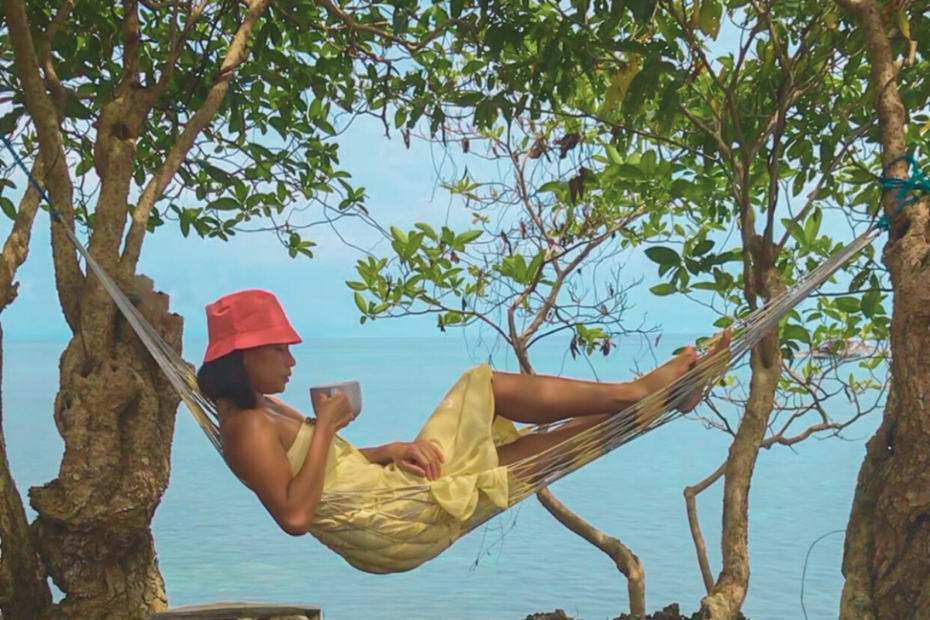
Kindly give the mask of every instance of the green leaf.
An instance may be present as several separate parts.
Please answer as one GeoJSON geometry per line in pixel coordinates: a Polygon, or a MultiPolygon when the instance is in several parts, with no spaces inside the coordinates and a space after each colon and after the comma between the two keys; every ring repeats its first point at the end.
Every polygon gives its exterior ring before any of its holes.
{"type": "Polygon", "coordinates": [[[527,280],[531,282],[538,278],[539,272],[545,257],[545,251],[540,251],[531,261],[527,270],[527,280]]]}
{"type": "Polygon", "coordinates": [[[554,192],[559,190],[562,185],[562,181],[551,181],[544,184],[538,188],[538,192],[554,192]]]}
{"type": "Polygon", "coordinates": [[[866,281],[871,273],[871,269],[866,268],[862,270],[854,277],[850,283],[848,290],[850,292],[854,292],[860,289],[866,281]]]}
{"type": "Polygon", "coordinates": [[[734,323],[734,319],[727,316],[723,316],[716,320],[713,325],[722,329],[730,326],[734,323]]]}
{"type": "Polygon", "coordinates": [[[805,224],[804,229],[804,235],[807,245],[813,244],[816,240],[819,233],[822,217],[822,213],[820,209],[815,209],[805,224]]]}
{"type": "Polygon", "coordinates": [[[367,314],[367,305],[365,301],[363,296],[357,291],[354,295],[354,299],[355,303],[358,308],[363,314],[367,314]]]}
{"type": "Polygon", "coordinates": [[[709,251],[714,245],[714,241],[709,239],[704,239],[694,246],[691,252],[691,256],[697,257],[701,256],[709,251]]]}
{"type": "Polygon", "coordinates": [[[713,39],[716,39],[720,26],[720,21],[722,14],[722,7],[718,0],[702,0],[701,2],[698,20],[698,28],[713,39]]]}
{"type": "Polygon", "coordinates": [[[656,170],[657,155],[655,151],[650,150],[643,154],[639,164],[641,171],[648,176],[654,174],[656,170]]]}
{"type": "Polygon", "coordinates": [[[624,100],[624,112],[628,117],[638,113],[647,99],[655,96],[657,89],[660,74],[661,74],[658,63],[648,63],[632,80],[628,89],[626,98],[624,100]]]}
{"type": "Polygon", "coordinates": [[[659,265],[678,265],[681,261],[680,256],[673,249],[662,246],[647,248],[644,252],[648,258],[659,265]]]}
{"type": "Polygon", "coordinates": [[[434,241],[438,241],[438,237],[436,232],[432,227],[425,223],[416,223],[414,226],[425,233],[427,237],[434,241]]]}
{"type": "Polygon", "coordinates": [[[624,3],[630,10],[635,20],[642,23],[649,21],[655,11],[657,0],[627,0],[624,3]]]}
{"type": "Polygon", "coordinates": [[[669,283],[664,283],[652,287],[648,290],[654,294],[658,296],[664,296],[672,294],[678,291],[675,286],[669,283]]]}
{"type": "Polygon", "coordinates": [[[618,177],[639,180],[643,180],[647,177],[637,166],[625,163],[617,165],[618,177]]]}
{"type": "Polygon", "coordinates": [[[470,230],[472,231],[467,231],[456,236],[454,241],[452,245],[457,246],[463,246],[477,239],[482,235],[483,231],[479,230],[470,230]]]}
{"type": "Polygon", "coordinates": [[[798,340],[810,346],[811,342],[810,334],[807,329],[799,325],[790,324],[785,326],[784,337],[788,339],[798,340]]]}
{"type": "Polygon", "coordinates": [[[871,318],[876,315],[881,308],[880,304],[881,298],[881,292],[873,290],[864,294],[861,301],[861,310],[866,317],[871,318]]]}
{"type": "Polygon", "coordinates": [[[401,246],[406,246],[408,239],[406,234],[401,230],[395,226],[391,226],[390,231],[394,239],[400,242],[401,246]]]}
{"type": "Polygon", "coordinates": [[[622,159],[619,153],[613,145],[607,143],[605,149],[611,162],[615,164],[621,164],[623,160],[622,159]]]}
{"type": "Polygon", "coordinates": [[[6,216],[12,220],[15,220],[17,215],[15,207],[12,201],[8,198],[4,197],[0,197],[0,208],[6,216]]]}
{"type": "Polygon", "coordinates": [[[860,311],[860,304],[859,300],[853,297],[840,297],[835,299],[834,304],[840,310],[847,313],[855,313],[860,311]]]}
{"type": "Polygon", "coordinates": [[[16,107],[10,112],[4,115],[0,120],[0,134],[10,134],[14,132],[16,127],[17,122],[20,116],[24,115],[25,108],[21,106],[16,107]]]}
{"type": "Polygon", "coordinates": [[[424,237],[424,233],[412,233],[410,236],[404,252],[404,257],[409,260],[410,258],[414,256],[421,246],[424,237]]]}
{"type": "Polygon", "coordinates": [[[240,203],[234,199],[229,197],[223,197],[209,203],[207,207],[208,209],[229,210],[233,210],[241,208],[240,203]]]}
{"type": "Polygon", "coordinates": [[[369,288],[365,283],[353,281],[347,281],[347,286],[353,290],[358,291],[366,290],[369,288]]]}

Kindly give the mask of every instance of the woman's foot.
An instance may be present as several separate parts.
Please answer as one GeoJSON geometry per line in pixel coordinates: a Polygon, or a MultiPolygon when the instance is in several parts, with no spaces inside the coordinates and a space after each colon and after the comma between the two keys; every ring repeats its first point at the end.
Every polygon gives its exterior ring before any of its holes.
{"type": "MultiPolygon", "coordinates": [[[[668,361],[635,381],[642,391],[643,398],[674,383],[702,361],[729,347],[731,338],[731,333],[728,327],[721,335],[720,339],[711,351],[699,358],[693,346],[688,344],[685,350],[668,361]]],[[[677,409],[686,413],[694,409],[703,399],[703,386],[692,388],[691,393],[677,409]]],[[[669,400],[674,400],[678,395],[678,391],[674,388],[670,391],[669,400]]]]}
{"type": "MultiPolygon", "coordinates": [[[[693,389],[691,393],[677,409],[683,413],[687,413],[693,410],[703,400],[706,381],[698,380],[702,383],[693,389]]],[[[722,333],[720,338],[712,350],[707,353],[696,361],[696,365],[700,365],[705,359],[708,359],[720,352],[728,349],[731,341],[731,332],[730,328],[726,328],[722,333]]]]}
{"type": "Polygon", "coordinates": [[[687,345],[686,349],[663,364],[636,380],[637,385],[640,389],[643,398],[672,384],[687,373],[698,360],[697,352],[692,345],[687,345]]]}

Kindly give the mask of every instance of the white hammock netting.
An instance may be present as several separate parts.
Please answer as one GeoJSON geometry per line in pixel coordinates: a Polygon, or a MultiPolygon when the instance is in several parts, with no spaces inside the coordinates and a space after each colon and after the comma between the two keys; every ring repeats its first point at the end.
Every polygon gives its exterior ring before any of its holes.
{"type": "MultiPolygon", "coordinates": [[[[791,288],[732,326],[733,339],[729,349],[705,357],[702,362],[673,384],[656,392],[620,413],[579,433],[549,449],[508,466],[510,482],[509,507],[603,455],[679,416],[677,409],[696,390],[707,393],[720,378],[790,311],[875,238],[878,230],[871,228],[842,248],[791,288]]],[[[213,403],[200,393],[193,368],[165,343],[114,282],[99,266],[73,234],[68,231],[69,237],[92,271],[101,281],[149,351],[176,389],[213,446],[222,454],[216,411],[213,403]]],[[[324,492],[318,511],[320,515],[341,520],[340,516],[359,509],[385,511],[391,502],[420,506],[423,511],[431,506],[428,483],[401,488],[324,492]]],[[[489,502],[481,503],[458,535],[463,535],[505,510],[489,502]]],[[[528,428],[520,432],[538,433],[550,432],[566,422],[528,428]]],[[[718,333],[703,344],[710,351],[719,338],[718,333]]],[[[408,512],[394,514],[395,518],[417,518],[408,512]]]]}

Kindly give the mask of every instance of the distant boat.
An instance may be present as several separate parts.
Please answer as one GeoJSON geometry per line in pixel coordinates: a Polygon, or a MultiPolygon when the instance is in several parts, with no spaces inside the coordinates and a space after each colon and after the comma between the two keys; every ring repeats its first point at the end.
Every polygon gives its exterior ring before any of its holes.
{"type": "Polygon", "coordinates": [[[870,357],[876,353],[878,348],[862,340],[854,338],[848,338],[844,340],[838,339],[825,341],[822,345],[810,351],[811,356],[815,358],[851,358],[870,357]]]}

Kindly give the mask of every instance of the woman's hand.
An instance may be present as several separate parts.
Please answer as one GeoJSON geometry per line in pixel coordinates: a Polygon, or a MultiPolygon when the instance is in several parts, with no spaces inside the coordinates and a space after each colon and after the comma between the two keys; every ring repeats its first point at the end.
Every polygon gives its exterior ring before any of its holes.
{"type": "Polygon", "coordinates": [[[354,418],[353,412],[348,398],[340,389],[334,397],[326,394],[320,394],[315,410],[317,420],[317,424],[335,433],[349,424],[354,418]]]}
{"type": "Polygon", "coordinates": [[[441,476],[441,465],[444,461],[444,457],[440,449],[432,442],[420,440],[412,442],[401,442],[395,445],[392,456],[395,464],[402,469],[434,481],[441,476]]]}

